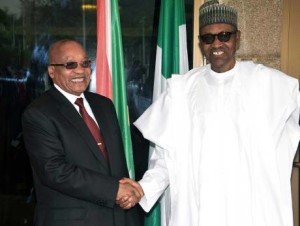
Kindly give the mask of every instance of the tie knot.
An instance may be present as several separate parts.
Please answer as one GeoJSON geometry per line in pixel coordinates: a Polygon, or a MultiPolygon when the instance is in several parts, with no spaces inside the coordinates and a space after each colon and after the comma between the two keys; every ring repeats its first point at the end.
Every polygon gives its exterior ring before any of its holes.
{"type": "Polygon", "coordinates": [[[83,100],[83,98],[77,98],[75,102],[75,104],[79,106],[80,107],[84,107],[83,100]]]}

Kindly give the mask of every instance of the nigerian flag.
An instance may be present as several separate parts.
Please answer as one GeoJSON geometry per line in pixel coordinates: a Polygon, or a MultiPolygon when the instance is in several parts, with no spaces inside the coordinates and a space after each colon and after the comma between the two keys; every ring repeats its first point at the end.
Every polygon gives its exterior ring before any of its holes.
{"type": "Polygon", "coordinates": [[[186,35],[185,8],[185,4],[184,0],[162,0],[161,4],[160,13],[159,26],[156,58],[155,73],[153,93],[153,101],[155,101],[160,94],[165,90],[166,86],[166,79],[171,77],[172,74],[180,74],[184,73],[188,71],[188,63],[187,48],[186,35]]]}
{"type": "MultiPolygon", "coordinates": [[[[181,74],[188,71],[188,62],[185,17],[185,4],[184,0],[162,0],[160,10],[159,26],[157,46],[155,70],[153,93],[153,101],[155,101],[166,88],[166,79],[171,77],[172,74],[181,74]]],[[[167,219],[165,219],[166,212],[169,209],[165,207],[164,197],[163,196],[159,203],[155,205],[146,217],[145,222],[145,226],[163,226],[167,225],[167,219]]],[[[150,146],[150,148],[150,154],[152,151],[150,146]]],[[[165,196],[168,192],[167,190],[165,196]]]]}

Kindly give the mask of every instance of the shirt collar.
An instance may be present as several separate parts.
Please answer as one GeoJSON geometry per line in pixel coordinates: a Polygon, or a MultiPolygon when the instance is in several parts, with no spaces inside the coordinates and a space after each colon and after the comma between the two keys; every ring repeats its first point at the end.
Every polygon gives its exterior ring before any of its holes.
{"type": "Polygon", "coordinates": [[[81,98],[85,99],[85,98],[83,93],[79,96],[74,95],[67,92],[62,89],[56,84],[54,84],[55,88],[59,90],[58,91],[62,93],[73,105],[74,103],[76,100],[76,99],[81,97],[81,98]]]}

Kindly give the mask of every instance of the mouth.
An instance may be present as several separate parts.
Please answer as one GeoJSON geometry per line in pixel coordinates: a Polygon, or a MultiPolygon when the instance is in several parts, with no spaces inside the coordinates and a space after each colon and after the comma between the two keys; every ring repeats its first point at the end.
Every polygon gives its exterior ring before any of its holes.
{"type": "Polygon", "coordinates": [[[85,79],[84,77],[79,77],[71,79],[72,82],[77,83],[83,82],[85,79]]]}
{"type": "Polygon", "coordinates": [[[223,54],[225,52],[220,50],[218,51],[214,51],[211,53],[215,56],[219,56],[223,54]]]}

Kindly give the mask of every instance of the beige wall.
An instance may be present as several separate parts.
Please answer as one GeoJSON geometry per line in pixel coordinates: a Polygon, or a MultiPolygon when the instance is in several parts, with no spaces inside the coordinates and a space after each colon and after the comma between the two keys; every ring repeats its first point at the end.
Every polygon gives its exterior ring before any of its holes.
{"type": "Polygon", "coordinates": [[[282,22],[281,23],[282,13],[282,0],[245,0],[241,1],[231,0],[223,1],[237,9],[238,13],[238,26],[242,33],[241,44],[240,48],[237,53],[238,58],[245,59],[253,59],[258,62],[275,68],[280,69],[281,34],[282,22]]]}

